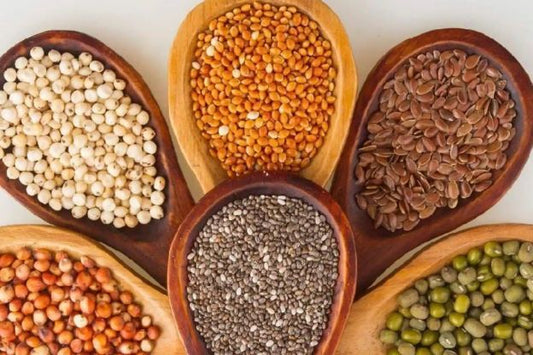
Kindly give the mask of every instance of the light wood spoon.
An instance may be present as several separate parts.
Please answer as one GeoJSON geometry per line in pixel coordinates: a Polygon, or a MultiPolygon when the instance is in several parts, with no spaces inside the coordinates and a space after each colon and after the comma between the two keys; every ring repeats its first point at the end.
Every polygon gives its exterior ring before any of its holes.
{"type": "MultiPolygon", "coordinates": [[[[182,24],[174,40],[170,53],[168,68],[168,95],[170,120],[173,132],[176,136],[179,146],[196,177],[204,193],[210,190],[228,177],[217,159],[211,156],[208,150],[208,142],[202,136],[196,125],[192,108],[190,80],[190,69],[198,33],[206,29],[210,21],[243,4],[250,3],[250,0],[206,0],[190,12],[182,24]]],[[[300,172],[302,176],[324,187],[334,172],[347,136],[357,93],[357,79],[356,68],[351,49],[349,39],[342,24],[336,14],[321,0],[273,0],[268,2],[275,5],[284,5],[295,6],[318,22],[326,37],[332,44],[337,75],[335,94],[337,98],[335,113],[330,119],[330,127],[323,144],[309,166],[300,172]]]]}
{"type": "MultiPolygon", "coordinates": [[[[35,214],[50,223],[75,230],[109,245],[122,252],[136,262],[164,286],[166,279],[167,253],[173,236],[182,220],[194,204],[179,166],[165,120],[158,105],[140,74],[123,58],[100,41],[83,33],[72,31],[53,31],[42,32],[18,43],[0,57],[0,74],[12,65],[18,56],[29,56],[30,49],[35,46],[41,46],[47,51],[53,49],[78,55],[82,50],[91,53],[95,59],[102,61],[106,68],[114,70],[118,77],[127,81],[125,93],[131,97],[133,102],[139,103],[150,115],[150,121],[148,125],[154,129],[156,133],[154,140],[158,147],[156,165],[158,174],[166,178],[167,184],[165,190],[166,200],[163,206],[166,215],[163,219],[133,228],[116,229],[111,225],[105,225],[98,221],[91,221],[86,217],[82,219],[73,218],[70,211],[64,210],[57,212],[46,206],[39,203],[36,198],[26,194],[24,184],[7,178],[5,165],[0,162],[0,186],[35,214]]],[[[0,86],[6,81],[0,75],[0,86]]]]}
{"type": "Polygon", "coordinates": [[[424,249],[394,274],[353,305],[351,309],[350,316],[338,349],[338,354],[346,355],[350,354],[368,354],[377,355],[386,353],[386,348],[379,340],[379,334],[385,325],[386,317],[398,307],[397,296],[417,280],[428,276],[438,271],[452,260],[454,256],[466,253],[471,248],[480,246],[489,241],[499,241],[512,240],[533,241],[533,225],[504,224],[479,227],[449,235],[424,249]]]}
{"type": "Polygon", "coordinates": [[[134,299],[143,307],[143,312],[151,316],[154,323],[161,328],[161,336],[155,343],[153,354],[181,355],[185,353],[180,346],[179,336],[175,327],[167,296],[144,280],[97,243],[78,233],[55,227],[32,225],[18,225],[16,226],[0,227],[0,253],[7,252],[14,252],[22,247],[39,248],[44,248],[54,251],[64,251],[74,258],[78,259],[82,256],[87,256],[91,258],[100,266],[106,267],[112,270],[113,276],[124,290],[130,290],[134,295],[134,299]]]}

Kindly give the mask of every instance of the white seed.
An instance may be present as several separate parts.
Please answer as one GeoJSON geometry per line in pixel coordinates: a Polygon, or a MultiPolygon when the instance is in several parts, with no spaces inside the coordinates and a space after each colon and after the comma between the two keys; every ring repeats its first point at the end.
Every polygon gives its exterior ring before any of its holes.
{"type": "Polygon", "coordinates": [[[63,208],[62,207],[61,201],[57,198],[51,198],[48,204],[54,211],[59,211],[63,208]]]}
{"type": "Polygon", "coordinates": [[[95,207],[88,209],[87,215],[90,220],[95,221],[99,220],[101,215],[101,210],[95,207]]]}
{"type": "Polygon", "coordinates": [[[30,57],[35,60],[40,61],[44,56],[44,51],[42,47],[32,47],[30,50],[30,57]]]}
{"type": "Polygon", "coordinates": [[[226,136],[229,132],[229,127],[225,125],[223,125],[218,128],[218,134],[221,136],[226,136]]]}
{"type": "Polygon", "coordinates": [[[22,172],[21,172],[19,176],[19,180],[23,185],[27,186],[32,183],[34,178],[33,173],[26,171],[22,172]]]}
{"type": "Polygon", "coordinates": [[[125,220],[122,218],[118,217],[113,220],[113,226],[118,229],[124,228],[126,225],[125,220]]]}
{"type": "Polygon", "coordinates": [[[113,83],[115,89],[119,91],[120,91],[124,90],[126,86],[126,82],[123,80],[119,79],[115,79],[113,83]]]}
{"type": "Polygon", "coordinates": [[[15,60],[14,65],[16,69],[21,69],[25,68],[28,64],[28,59],[24,57],[19,57],[15,60]]]}
{"type": "Polygon", "coordinates": [[[114,211],[115,216],[120,218],[124,218],[128,213],[128,208],[127,208],[123,206],[118,206],[114,211]]]}
{"type": "Polygon", "coordinates": [[[17,78],[17,71],[13,68],[9,68],[5,70],[3,74],[4,78],[7,82],[14,82],[17,78]]]}
{"type": "Polygon", "coordinates": [[[115,218],[114,215],[114,213],[110,211],[103,211],[101,214],[100,219],[103,224],[111,224],[115,218]]]}
{"type": "Polygon", "coordinates": [[[133,215],[126,215],[125,220],[126,225],[130,228],[135,228],[138,224],[139,222],[137,218],[133,215]]]}
{"type": "Polygon", "coordinates": [[[87,326],[88,324],[88,318],[81,314],[75,314],[72,320],[76,328],[83,328],[87,326]]]}
{"type": "Polygon", "coordinates": [[[13,180],[15,180],[19,178],[20,174],[20,172],[14,167],[9,167],[6,172],[8,179],[13,180]]]}
{"type": "Polygon", "coordinates": [[[30,196],[35,196],[39,193],[40,189],[40,188],[37,184],[33,183],[31,183],[27,185],[26,189],[26,193],[30,196]]]}
{"type": "Polygon", "coordinates": [[[138,222],[145,225],[151,222],[151,217],[150,212],[146,211],[140,211],[137,215],[138,222]]]}
{"type": "Polygon", "coordinates": [[[34,71],[29,68],[25,68],[20,70],[17,72],[17,77],[21,82],[33,84],[34,83],[36,79],[36,75],[34,71]]]}
{"type": "Polygon", "coordinates": [[[89,68],[94,71],[97,72],[103,72],[104,70],[104,66],[100,61],[94,60],[89,64],[89,68]]]}
{"type": "Polygon", "coordinates": [[[166,182],[164,178],[162,177],[156,177],[154,181],[154,185],[153,186],[155,190],[159,191],[163,191],[166,185],[166,182]]]}
{"type": "Polygon", "coordinates": [[[151,193],[150,198],[151,202],[155,205],[159,205],[159,206],[163,204],[165,200],[165,195],[160,191],[155,191],[151,193]]]}
{"type": "Polygon", "coordinates": [[[158,220],[164,217],[164,212],[161,206],[152,206],[150,209],[150,216],[154,219],[158,220]]]}
{"type": "Polygon", "coordinates": [[[143,148],[144,152],[148,154],[155,154],[157,151],[157,145],[152,141],[146,141],[145,143],[144,141],[143,148]]]}
{"type": "Polygon", "coordinates": [[[72,208],[71,212],[73,217],[77,219],[80,219],[87,215],[87,208],[84,206],[76,206],[72,208]]]}
{"type": "Polygon", "coordinates": [[[38,201],[43,204],[48,204],[51,198],[51,194],[50,190],[46,189],[42,189],[38,194],[37,197],[38,201]]]}
{"type": "Polygon", "coordinates": [[[150,118],[148,112],[144,111],[141,111],[136,117],[136,121],[141,125],[146,125],[149,121],[150,118]]]}
{"type": "Polygon", "coordinates": [[[210,57],[213,57],[215,55],[216,51],[215,47],[213,45],[209,46],[206,50],[206,55],[210,57]]]}
{"type": "Polygon", "coordinates": [[[117,189],[115,192],[115,197],[122,201],[126,201],[130,199],[131,193],[128,189],[117,189]]]}
{"type": "Polygon", "coordinates": [[[2,109],[1,113],[0,113],[2,118],[10,123],[17,124],[19,119],[17,115],[17,112],[15,107],[11,106],[12,107],[7,107],[2,109]]]}
{"type": "Polygon", "coordinates": [[[115,201],[111,198],[107,198],[103,200],[102,206],[103,210],[113,212],[116,207],[115,201]]]}
{"type": "Polygon", "coordinates": [[[104,99],[106,99],[110,98],[113,92],[113,89],[109,83],[99,85],[96,91],[98,98],[106,100],[104,99]]]}
{"type": "Polygon", "coordinates": [[[16,90],[9,95],[9,100],[15,105],[19,105],[23,103],[24,101],[24,94],[20,91],[16,90]]]}
{"type": "Polygon", "coordinates": [[[71,62],[67,60],[61,60],[58,67],[61,74],[69,76],[73,74],[74,73],[74,69],[71,62]]]}
{"type": "Polygon", "coordinates": [[[77,206],[85,206],[86,202],[86,198],[85,194],[81,193],[75,193],[72,198],[73,203],[77,206]]]}
{"type": "Polygon", "coordinates": [[[53,143],[50,147],[49,149],[49,153],[51,157],[56,158],[58,158],[65,152],[66,148],[65,146],[59,143],[53,143]]]}
{"type": "Polygon", "coordinates": [[[247,114],[247,119],[253,120],[257,120],[255,119],[259,118],[259,114],[260,116],[259,112],[255,111],[252,111],[247,114]]]}
{"type": "Polygon", "coordinates": [[[20,171],[24,171],[28,170],[28,161],[25,157],[25,148],[21,148],[22,150],[19,154],[17,147],[13,147],[13,152],[16,158],[15,159],[14,167],[18,170],[20,171]]]}

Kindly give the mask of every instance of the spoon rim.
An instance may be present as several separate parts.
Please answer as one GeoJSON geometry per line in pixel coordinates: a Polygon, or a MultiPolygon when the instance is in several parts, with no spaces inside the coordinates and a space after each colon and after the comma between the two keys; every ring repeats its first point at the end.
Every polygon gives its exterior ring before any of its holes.
{"type": "Polygon", "coordinates": [[[315,354],[327,354],[332,353],[338,344],[354,297],[357,277],[356,272],[357,257],[356,252],[355,239],[346,217],[338,205],[325,190],[310,181],[289,173],[271,173],[257,172],[235,179],[224,182],[204,196],[193,209],[183,222],[175,236],[169,252],[168,289],[170,302],[176,324],[183,340],[185,348],[191,353],[207,353],[206,345],[194,325],[192,314],[188,304],[186,288],[188,283],[187,256],[199,232],[208,219],[222,207],[231,201],[253,195],[260,195],[279,194],[298,198],[310,204],[325,216],[333,230],[338,243],[339,252],[339,276],[337,280],[332,306],[328,320],[328,327],[324,332],[321,341],[315,349],[315,354]]]}

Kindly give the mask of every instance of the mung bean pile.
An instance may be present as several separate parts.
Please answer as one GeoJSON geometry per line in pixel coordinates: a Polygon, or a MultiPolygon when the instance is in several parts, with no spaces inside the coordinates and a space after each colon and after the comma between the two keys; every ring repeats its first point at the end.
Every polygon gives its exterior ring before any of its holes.
{"type": "Polygon", "coordinates": [[[207,29],[198,35],[190,73],[194,117],[203,137],[209,142],[209,150],[212,156],[217,158],[230,177],[257,170],[281,170],[298,171],[308,166],[322,144],[329,128],[329,121],[335,109],[335,81],[337,74],[333,61],[331,44],[324,36],[318,24],[293,6],[276,6],[268,3],[254,2],[236,8],[212,21],[207,29]]]}
{"type": "Polygon", "coordinates": [[[400,294],[398,298],[399,308],[388,316],[385,329],[380,334],[381,341],[389,346],[388,355],[435,355],[500,354],[513,355],[530,354],[533,350],[533,244],[528,242],[508,241],[501,243],[492,241],[479,248],[473,248],[465,255],[456,256],[451,263],[432,276],[416,281],[414,285],[400,294]]]}
{"type": "Polygon", "coordinates": [[[89,53],[83,52],[77,55],[52,49],[45,53],[42,47],[32,47],[28,57],[21,56],[16,59],[13,66],[4,71],[3,76],[6,81],[0,93],[0,157],[7,170],[7,177],[24,185],[27,193],[55,211],[69,210],[74,218],[78,219],[86,217],[90,220],[112,225],[116,228],[135,227],[139,224],[148,224],[151,220],[163,218],[165,179],[159,175],[155,166],[157,146],[153,140],[156,133],[148,124],[150,120],[149,113],[124,93],[127,83],[89,53]]]}
{"type": "Polygon", "coordinates": [[[482,192],[492,185],[496,172],[504,167],[507,161],[507,150],[516,131],[512,123],[518,113],[502,72],[487,59],[475,53],[467,53],[459,49],[427,52],[408,59],[384,86],[379,98],[379,109],[370,116],[367,126],[368,137],[359,150],[359,159],[355,172],[361,191],[355,196],[359,207],[367,212],[374,221],[375,228],[383,227],[390,231],[414,229],[421,221],[432,216],[438,208],[455,208],[461,199],[466,199],[478,192],[482,192]]]}
{"type": "Polygon", "coordinates": [[[234,201],[223,207],[209,219],[199,234],[189,255],[187,295],[196,328],[204,340],[209,350],[216,354],[311,354],[319,342],[326,327],[337,281],[339,252],[335,235],[326,218],[313,207],[302,200],[281,195],[260,195],[234,201]]]}

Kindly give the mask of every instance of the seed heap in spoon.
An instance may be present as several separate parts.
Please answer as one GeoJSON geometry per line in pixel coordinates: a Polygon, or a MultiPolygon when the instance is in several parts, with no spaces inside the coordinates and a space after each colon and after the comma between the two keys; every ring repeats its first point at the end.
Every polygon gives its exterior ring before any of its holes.
{"type": "Polygon", "coordinates": [[[196,328],[211,351],[216,354],[311,354],[319,342],[327,325],[338,275],[338,263],[339,253],[336,239],[332,229],[323,215],[310,205],[299,199],[279,195],[265,196],[250,196],[234,201],[223,207],[207,221],[195,241],[188,258],[188,278],[187,295],[196,328]]]}
{"type": "Polygon", "coordinates": [[[208,141],[210,154],[219,160],[230,177],[257,170],[279,170],[298,171],[308,166],[324,142],[335,107],[334,89],[337,72],[334,67],[331,43],[325,38],[318,24],[293,6],[277,6],[267,3],[256,2],[237,7],[211,22],[208,29],[198,35],[190,73],[191,95],[194,117],[203,137],[208,141]]]}
{"type": "Polygon", "coordinates": [[[379,109],[371,115],[367,125],[368,137],[360,149],[355,174],[361,189],[356,198],[359,208],[366,210],[377,228],[381,226],[392,232],[399,230],[412,230],[423,220],[433,215],[438,208],[455,208],[461,199],[465,199],[490,187],[497,171],[503,168],[507,160],[506,152],[516,132],[512,122],[518,113],[503,75],[489,60],[475,53],[468,54],[461,50],[449,50],[442,52],[436,51],[423,53],[409,59],[384,86],[379,98],[379,109]]]}
{"type": "Polygon", "coordinates": [[[165,215],[162,206],[165,200],[165,179],[159,175],[155,166],[157,147],[153,140],[156,132],[147,125],[150,119],[148,112],[124,93],[127,83],[87,52],[77,55],[50,50],[46,55],[41,47],[35,47],[30,50],[30,58],[20,57],[3,74],[5,83],[0,93],[0,157],[7,168],[7,177],[26,185],[26,193],[56,211],[64,209],[71,211],[73,217],[79,219],[84,217],[120,228],[147,224],[153,219],[160,219],[165,215]]]}
{"type": "Polygon", "coordinates": [[[458,255],[447,265],[435,274],[418,280],[398,296],[398,308],[387,317],[385,328],[380,333],[380,340],[388,347],[386,355],[479,354],[496,354],[513,355],[532,354],[533,348],[533,244],[529,242],[515,241],[498,242],[491,241],[478,248],[473,248],[464,255],[458,255]]]}
{"type": "Polygon", "coordinates": [[[144,313],[141,305],[136,302],[134,295],[128,290],[123,290],[109,268],[99,266],[90,257],[82,256],[78,261],[62,251],[54,252],[47,249],[36,249],[22,248],[13,253],[0,253],[0,354],[31,355],[114,354],[151,354],[155,347],[155,341],[160,337],[160,328],[153,324],[152,317],[144,313]]]}

